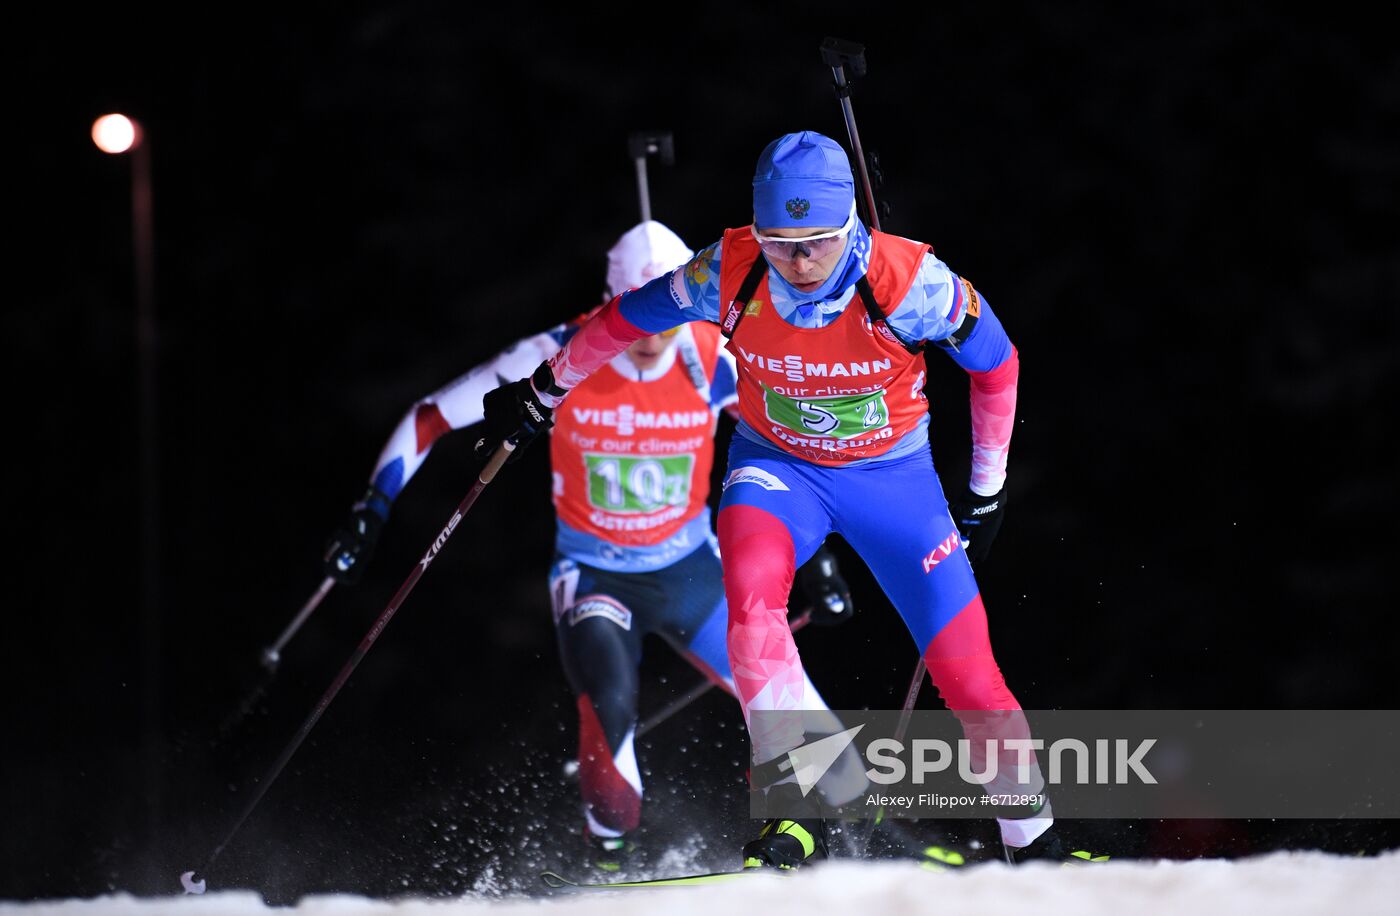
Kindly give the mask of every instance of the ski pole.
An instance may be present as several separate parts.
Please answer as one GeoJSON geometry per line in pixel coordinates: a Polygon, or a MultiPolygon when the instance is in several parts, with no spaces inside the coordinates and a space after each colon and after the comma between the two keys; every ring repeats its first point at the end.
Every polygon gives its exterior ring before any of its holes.
{"type": "MultiPolygon", "coordinates": [[[[491,455],[473,485],[439,534],[342,668],[303,724],[265,776],[229,831],[205,862],[203,871],[207,872],[234,837],[316,724],[432,562],[437,556],[485,487],[492,480],[516,446],[507,439],[491,455]]],[[[180,881],[187,894],[203,894],[207,883],[196,870],[181,873],[180,881]]]]}
{"type": "MultiPolygon", "coordinates": [[[[894,737],[895,742],[902,744],[907,729],[927,672],[925,658],[920,655],[908,688],[894,737]]],[[[884,819],[884,810],[883,805],[877,812],[876,817],[871,820],[864,836],[864,841],[861,847],[861,855],[867,854],[874,835],[884,819]]]]}
{"type": "Polygon", "coordinates": [[[247,690],[240,702],[218,727],[216,740],[223,741],[253,712],[259,702],[266,694],[280,662],[280,651],[317,607],[335,583],[334,579],[328,575],[272,646],[264,648],[260,658],[264,669],[254,686],[247,690]]]}
{"type": "Polygon", "coordinates": [[[896,742],[902,742],[924,681],[927,671],[925,658],[920,656],[908,689],[894,738],[896,742]]]}
{"type": "Polygon", "coordinates": [[[265,648],[261,656],[262,665],[273,671],[280,661],[280,652],[314,611],[335,584],[335,578],[327,576],[318,588],[285,629],[272,646],[265,648]]]}
{"type": "Polygon", "coordinates": [[[649,156],[655,154],[659,156],[663,164],[674,165],[674,144],[671,132],[645,131],[634,131],[629,136],[628,144],[630,157],[634,160],[635,164],[642,222],[649,221],[651,217],[651,209],[646,161],[649,156]]]}
{"type": "MultiPolygon", "coordinates": [[[[643,736],[656,728],[717,685],[714,681],[707,679],[694,686],[642,721],[635,729],[634,740],[643,736]]],[[[790,619],[790,632],[797,633],[810,622],[812,611],[809,607],[790,619]]],[[[571,780],[577,777],[579,765],[577,760],[571,759],[565,763],[563,769],[565,777],[571,780]]]]}
{"type": "MultiPolygon", "coordinates": [[[[640,723],[637,727],[634,737],[639,738],[663,723],[682,709],[717,685],[714,681],[706,679],[675,699],[640,723]]],[[[807,609],[792,618],[790,625],[791,632],[797,633],[811,621],[812,611],[807,609]]]]}
{"type": "Polygon", "coordinates": [[[857,129],[851,101],[851,85],[845,73],[848,66],[853,77],[865,76],[866,68],[863,45],[848,41],[829,37],[823,40],[820,50],[824,61],[832,69],[835,82],[835,89],[845,122],[856,162],[864,206],[869,225],[876,230],[880,230],[879,210],[876,205],[866,159],[857,129]]]}

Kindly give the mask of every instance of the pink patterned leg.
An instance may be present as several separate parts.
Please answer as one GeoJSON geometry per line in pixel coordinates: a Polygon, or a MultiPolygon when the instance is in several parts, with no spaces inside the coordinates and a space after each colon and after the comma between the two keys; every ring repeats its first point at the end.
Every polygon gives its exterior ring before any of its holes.
{"type": "Polygon", "coordinates": [[[787,602],[795,570],[794,546],[786,527],[772,514],[749,505],[729,505],[719,513],[718,528],[725,590],[729,608],[727,642],[735,685],[749,727],[756,762],[766,762],[800,745],[803,739],[801,717],[764,717],[765,723],[756,728],[751,713],[762,710],[800,710],[803,706],[805,676],[787,620],[787,602]]]}
{"type": "MultiPolygon", "coordinates": [[[[948,707],[960,721],[968,741],[973,772],[984,772],[988,766],[986,751],[989,739],[999,745],[1009,739],[1030,739],[1030,728],[1019,703],[1009,689],[992,654],[987,627],[986,613],[979,594],[932,639],[924,654],[930,676],[948,707]]],[[[990,794],[1037,794],[1044,791],[1044,780],[1033,755],[1027,784],[1016,780],[1017,751],[1003,748],[997,757],[997,777],[985,786],[990,794]]],[[[998,819],[1004,843],[1023,848],[1050,827],[1053,820],[1048,804],[1037,816],[1018,820],[998,819]]]]}

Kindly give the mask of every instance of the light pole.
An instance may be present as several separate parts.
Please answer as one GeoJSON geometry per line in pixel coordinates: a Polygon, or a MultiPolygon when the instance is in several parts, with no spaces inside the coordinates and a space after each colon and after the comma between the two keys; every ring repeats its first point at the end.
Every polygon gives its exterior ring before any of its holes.
{"type": "Polygon", "coordinates": [[[160,650],[161,636],[159,589],[160,564],[156,376],[157,340],[155,315],[153,210],[149,144],[139,123],[123,114],[108,114],[97,119],[92,126],[92,139],[101,151],[111,154],[131,154],[132,224],[135,305],[135,339],[137,356],[139,545],[140,649],[142,688],[141,705],[142,761],[149,839],[153,844],[158,836],[161,802],[160,650]]]}

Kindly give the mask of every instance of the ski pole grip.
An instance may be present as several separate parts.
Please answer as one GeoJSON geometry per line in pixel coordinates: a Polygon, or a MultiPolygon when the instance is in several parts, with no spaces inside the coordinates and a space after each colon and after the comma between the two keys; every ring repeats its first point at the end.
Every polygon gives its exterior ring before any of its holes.
{"type": "Polygon", "coordinates": [[[657,155],[664,165],[673,165],[675,160],[674,153],[674,139],[671,131],[634,131],[629,134],[628,141],[629,156],[635,160],[643,160],[651,155],[657,155]]]}
{"type": "Polygon", "coordinates": [[[849,68],[852,77],[863,77],[867,71],[863,44],[833,37],[828,37],[823,40],[820,49],[824,63],[831,68],[849,68]]]}
{"type": "Polygon", "coordinates": [[[489,484],[510,456],[511,452],[516,448],[516,444],[509,440],[504,440],[488,460],[479,475],[480,484],[489,484]]]}

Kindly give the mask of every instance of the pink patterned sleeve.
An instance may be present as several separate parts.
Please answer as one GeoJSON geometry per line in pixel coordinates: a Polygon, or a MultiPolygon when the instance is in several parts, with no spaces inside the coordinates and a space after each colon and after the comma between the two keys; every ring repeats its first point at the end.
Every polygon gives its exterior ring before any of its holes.
{"type": "Polygon", "coordinates": [[[974,493],[984,496],[996,495],[1004,485],[1007,461],[1014,423],[1019,371],[1019,354],[1013,346],[1010,355],[996,368],[986,371],[970,371],[971,386],[970,403],[973,446],[970,487],[974,493]]]}
{"type": "MultiPolygon", "coordinates": [[[[547,361],[552,371],[555,384],[567,392],[627,348],[631,344],[649,334],[629,321],[619,311],[620,294],[605,305],[571,337],[561,350],[547,361]]],[[[562,402],[563,397],[544,392],[539,392],[542,401],[552,408],[562,402]]]]}

